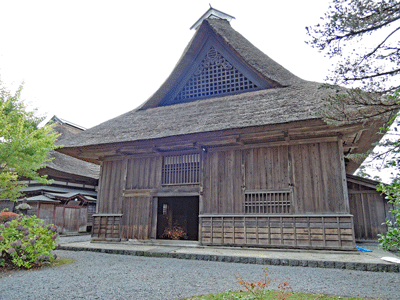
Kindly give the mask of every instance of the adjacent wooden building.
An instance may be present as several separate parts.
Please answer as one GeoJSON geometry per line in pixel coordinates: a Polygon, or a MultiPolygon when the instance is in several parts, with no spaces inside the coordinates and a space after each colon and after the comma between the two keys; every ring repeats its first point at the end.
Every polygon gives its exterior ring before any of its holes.
{"type": "Polygon", "coordinates": [[[387,226],[385,223],[385,218],[394,221],[394,217],[389,211],[394,208],[392,204],[387,202],[385,195],[376,191],[376,186],[380,183],[373,180],[351,175],[347,175],[348,188],[350,209],[350,213],[353,215],[354,229],[356,241],[377,241],[378,235],[387,232],[387,226]]]}
{"type": "MultiPolygon", "coordinates": [[[[59,228],[60,232],[67,233],[90,232],[93,225],[93,215],[96,209],[97,189],[100,167],[95,164],[83,161],[55,151],[51,151],[49,155],[52,160],[48,162],[46,167],[38,170],[40,175],[47,175],[48,179],[54,180],[51,185],[44,185],[33,180],[21,180],[28,186],[22,190],[24,197],[16,203],[8,200],[0,200],[0,211],[4,208],[20,213],[14,208],[22,202],[28,203],[32,208],[22,213],[29,215],[35,215],[43,220],[44,224],[56,224],[59,228]]],[[[51,119],[53,130],[60,134],[58,141],[62,144],[64,139],[71,137],[84,130],[84,128],[55,116],[51,119]]]]}
{"type": "Polygon", "coordinates": [[[185,231],[185,238],[198,241],[204,245],[227,245],[329,249],[355,249],[354,218],[350,211],[346,173],[353,173],[358,167],[357,163],[345,160],[344,155],[351,153],[364,153],[379,137],[376,133],[386,120],[372,120],[363,123],[339,126],[327,125],[317,113],[323,109],[330,91],[319,88],[320,83],[306,81],[294,75],[260,51],[230,26],[231,16],[211,8],[193,27],[196,32],[171,74],[155,94],[139,108],[83,132],[71,139],[64,140],[64,148],[57,150],[74,157],[101,165],[98,200],[91,240],[160,239],[168,228],[176,224],[185,231]]]}

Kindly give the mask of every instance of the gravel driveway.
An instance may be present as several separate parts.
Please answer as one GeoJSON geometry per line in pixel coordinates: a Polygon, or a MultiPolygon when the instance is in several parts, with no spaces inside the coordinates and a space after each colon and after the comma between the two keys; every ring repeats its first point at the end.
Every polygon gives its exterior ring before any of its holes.
{"type": "MultiPolygon", "coordinates": [[[[0,279],[0,299],[178,299],[189,296],[240,289],[235,279],[235,275],[239,273],[246,280],[258,280],[262,278],[263,266],[230,263],[129,256],[90,252],[77,252],[57,250],[56,254],[61,257],[67,257],[75,259],[74,263],[56,267],[30,271],[18,271],[6,273],[0,279]]],[[[356,296],[386,299],[399,299],[400,291],[400,273],[389,273],[313,268],[278,266],[268,266],[271,278],[277,278],[274,287],[288,277],[293,290],[325,294],[334,294],[344,296],[356,296]]]]}

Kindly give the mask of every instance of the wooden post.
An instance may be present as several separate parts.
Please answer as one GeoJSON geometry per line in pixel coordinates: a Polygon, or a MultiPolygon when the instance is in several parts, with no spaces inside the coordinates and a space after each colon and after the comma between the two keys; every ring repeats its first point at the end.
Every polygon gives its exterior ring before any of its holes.
{"type": "Polygon", "coordinates": [[[335,218],[337,219],[337,223],[338,237],[339,247],[343,246],[342,245],[341,234],[341,230],[340,221],[339,217],[335,218]]]}
{"type": "Polygon", "coordinates": [[[368,230],[366,214],[366,206],[365,202],[364,195],[363,193],[360,193],[361,201],[362,211],[363,215],[364,231],[365,235],[365,239],[368,239],[369,237],[368,230]]]}
{"type": "Polygon", "coordinates": [[[151,227],[151,233],[150,238],[152,239],[156,239],[157,237],[157,226],[158,208],[158,197],[153,197],[152,202],[152,208],[151,227]]]}
{"type": "MultiPolygon", "coordinates": [[[[99,212],[99,204],[101,200],[102,195],[101,188],[98,188],[98,192],[96,204],[96,209],[95,213],[98,214],[99,212]]],[[[101,187],[102,181],[103,164],[103,161],[101,161],[100,164],[100,173],[98,183],[98,187],[101,187]]]]}
{"type": "Polygon", "coordinates": [[[327,246],[326,239],[325,223],[324,217],[321,217],[322,228],[323,234],[323,238],[325,248],[327,246]]]}
{"type": "Polygon", "coordinates": [[[344,211],[340,212],[350,213],[350,208],[348,195],[347,182],[346,176],[345,165],[344,154],[342,137],[340,136],[339,135],[338,142],[339,153],[341,172],[341,178],[343,193],[343,206],[342,206],[344,211]]]}
{"type": "MultiPolygon", "coordinates": [[[[199,207],[199,215],[202,215],[204,212],[204,203],[203,199],[204,185],[204,165],[205,155],[206,155],[205,151],[201,151],[200,154],[199,161],[200,159],[199,166],[200,170],[199,171],[199,185],[200,183],[199,199],[198,203],[199,207]]],[[[198,219],[198,223],[199,221],[198,230],[198,240],[202,242],[202,227],[199,216],[198,219]]]]}

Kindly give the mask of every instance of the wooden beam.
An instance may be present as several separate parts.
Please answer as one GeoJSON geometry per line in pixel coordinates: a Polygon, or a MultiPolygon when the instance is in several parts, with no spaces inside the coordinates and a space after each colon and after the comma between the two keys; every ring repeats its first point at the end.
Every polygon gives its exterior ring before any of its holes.
{"type": "Polygon", "coordinates": [[[200,194],[200,186],[190,187],[185,187],[179,186],[181,187],[174,186],[176,187],[165,187],[159,188],[156,192],[155,190],[154,196],[161,197],[186,196],[199,196],[200,194]]]}
{"type": "Polygon", "coordinates": [[[248,149],[255,148],[274,147],[286,145],[291,145],[308,144],[312,143],[331,142],[335,142],[339,139],[338,138],[337,136],[330,136],[326,137],[320,137],[308,138],[292,140],[292,139],[287,142],[283,140],[252,144],[239,145],[233,146],[223,146],[219,147],[209,148],[208,151],[218,151],[228,149],[248,149]]]}
{"type": "Polygon", "coordinates": [[[140,154],[150,154],[160,152],[198,149],[202,145],[206,147],[210,146],[215,147],[238,146],[255,143],[259,144],[264,143],[263,146],[269,146],[282,145],[281,141],[289,143],[293,140],[303,140],[326,136],[331,136],[336,135],[340,132],[346,139],[349,135],[361,130],[366,130],[367,125],[363,124],[353,124],[341,126],[328,125],[319,119],[313,119],[309,120],[299,121],[280,124],[267,125],[197,133],[193,133],[185,135],[165,137],[151,140],[140,140],[110,144],[97,145],[93,145],[71,148],[64,148],[58,149],[59,152],[67,154],[82,160],[93,162],[98,164],[100,160],[107,159],[114,156],[128,156],[140,154]]]}
{"type": "Polygon", "coordinates": [[[134,189],[130,190],[123,190],[123,197],[150,197],[157,191],[154,189],[134,189]]]}

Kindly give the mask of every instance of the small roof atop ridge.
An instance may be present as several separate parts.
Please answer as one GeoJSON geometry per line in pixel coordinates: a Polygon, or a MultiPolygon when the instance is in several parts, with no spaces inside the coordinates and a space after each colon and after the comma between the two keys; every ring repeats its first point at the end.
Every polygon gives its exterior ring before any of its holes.
{"type": "Polygon", "coordinates": [[[211,7],[211,3],[210,6],[210,8],[208,9],[206,13],[205,13],[196,21],[194,25],[191,26],[190,30],[195,29],[196,31],[199,26],[200,26],[204,19],[210,18],[211,19],[225,19],[229,22],[233,19],[235,19],[236,18],[232,16],[216,9],[211,7]]]}

